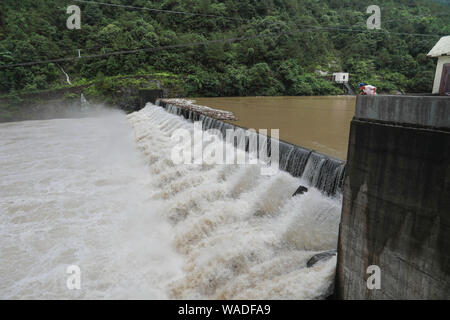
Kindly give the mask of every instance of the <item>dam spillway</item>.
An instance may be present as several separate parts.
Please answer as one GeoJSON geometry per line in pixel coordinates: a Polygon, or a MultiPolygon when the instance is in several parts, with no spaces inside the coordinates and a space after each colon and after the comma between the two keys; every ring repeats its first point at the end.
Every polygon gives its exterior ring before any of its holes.
{"type": "MultiPolygon", "coordinates": [[[[295,177],[301,177],[309,187],[314,187],[322,191],[328,195],[339,195],[342,190],[343,181],[345,173],[345,161],[341,160],[280,140],[278,141],[279,151],[279,165],[280,169],[289,173],[295,177]]],[[[244,151],[249,152],[249,140],[251,135],[257,135],[257,141],[262,143],[258,143],[258,152],[267,154],[270,157],[270,147],[272,139],[259,133],[249,132],[247,128],[243,128],[224,121],[212,118],[195,111],[187,110],[181,107],[164,101],[159,100],[155,103],[162,107],[169,113],[183,117],[191,122],[201,121],[203,130],[218,129],[224,138],[227,130],[232,130],[236,132],[237,138],[235,141],[235,147],[240,147],[244,151]]]]}
{"type": "MultiPolygon", "coordinates": [[[[340,196],[330,197],[312,186],[306,194],[291,197],[303,180],[280,169],[275,175],[267,176],[261,175],[258,165],[210,165],[206,164],[190,165],[173,165],[169,151],[175,143],[170,139],[177,129],[193,130],[194,122],[187,120],[201,116],[171,107],[170,113],[164,108],[148,103],[145,108],[128,116],[136,135],[137,144],[148,163],[159,190],[152,197],[163,200],[167,207],[164,214],[174,227],[174,239],[177,250],[186,258],[186,277],[170,286],[171,298],[269,299],[294,299],[327,298],[332,292],[336,257],[308,268],[306,263],[318,253],[335,249],[341,204],[340,196]],[[178,116],[183,111],[187,118],[178,116]]],[[[213,119],[204,119],[203,123],[206,127],[215,125],[213,119]]],[[[215,122],[222,130],[231,124],[215,122]]],[[[236,149],[234,145],[227,144],[227,148],[236,149]]],[[[240,140],[244,141],[244,134],[240,140]]]]}

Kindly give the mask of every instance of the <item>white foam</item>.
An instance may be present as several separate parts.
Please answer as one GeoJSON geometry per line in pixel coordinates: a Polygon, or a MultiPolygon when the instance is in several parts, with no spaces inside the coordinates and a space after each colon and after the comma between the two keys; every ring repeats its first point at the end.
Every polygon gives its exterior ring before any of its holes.
{"type": "Polygon", "coordinates": [[[326,297],[332,290],[336,258],[306,269],[306,261],[318,252],[336,248],[341,200],[327,198],[314,188],[302,196],[290,197],[302,181],[284,172],[269,177],[260,175],[258,165],[174,165],[170,158],[173,142],[170,138],[173,131],[181,127],[192,130],[192,124],[153,105],[148,105],[143,110],[129,115],[127,123],[123,114],[117,113],[97,118],[24,122],[0,125],[0,294],[0,298],[110,298],[289,299],[313,299],[326,297]],[[66,288],[66,266],[79,265],[82,271],[82,290],[72,292],[66,288]]]}
{"type": "Polygon", "coordinates": [[[62,299],[80,298],[84,299],[101,298],[142,298],[163,299],[168,298],[166,287],[168,282],[181,275],[182,260],[172,246],[172,227],[159,215],[161,203],[150,198],[152,179],[148,170],[134,144],[134,137],[123,113],[113,113],[107,116],[96,118],[24,122],[0,125],[0,254],[0,299],[35,299],[39,298],[62,299]],[[66,286],[66,269],[68,265],[78,265],[81,269],[81,290],[68,290],[66,286]]]}
{"type": "Polygon", "coordinates": [[[129,115],[129,120],[135,130],[139,147],[148,159],[153,159],[148,164],[158,182],[156,187],[162,189],[154,194],[154,199],[165,199],[167,207],[165,213],[175,228],[176,249],[186,257],[185,276],[170,285],[171,297],[187,299],[192,298],[209,299],[213,298],[228,299],[242,298],[259,299],[306,299],[327,297],[332,289],[336,258],[307,270],[306,262],[317,252],[336,248],[341,204],[340,200],[328,198],[312,187],[304,196],[291,197],[300,183],[307,183],[282,172],[270,177],[262,176],[258,167],[254,165],[218,166],[175,166],[171,163],[169,150],[174,146],[170,140],[161,141],[160,136],[168,137],[178,127],[191,128],[193,124],[179,117],[168,113],[161,108],[149,104],[139,112],[129,115]]]}

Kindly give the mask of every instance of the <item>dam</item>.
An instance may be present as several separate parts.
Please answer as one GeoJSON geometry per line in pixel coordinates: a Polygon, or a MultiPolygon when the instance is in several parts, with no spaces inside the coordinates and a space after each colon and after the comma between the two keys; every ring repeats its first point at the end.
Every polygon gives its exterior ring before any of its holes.
{"type": "MultiPolygon", "coordinates": [[[[0,220],[0,298],[104,299],[325,299],[334,294],[337,299],[448,298],[448,188],[446,184],[448,164],[448,99],[432,97],[358,97],[356,109],[351,125],[347,162],[283,140],[279,140],[279,170],[272,176],[260,175],[261,164],[231,165],[214,164],[178,165],[173,163],[170,153],[174,146],[173,133],[180,127],[192,132],[195,121],[202,121],[202,130],[215,129],[222,133],[232,129],[237,139],[224,147],[250,154],[248,128],[188,111],[168,102],[148,103],[139,111],[126,115],[122,112],[109,110],[78,118],[0,123],[0,220]],[[77,265],[83,273],[81,290],[71,291],[66,288],[66,267],[77,265]],[[381,271],[381,289],[367,289],[367,267],[371,265],[379,266],[381,271]]],[[[258,135],[258,153],[270,153],[271,137],[258,135]]]]}
{"type": "MultiPolygon", "coordinates": [[[[449,264],[450,260],[447,249],[450,245],[448,213],[450,195],[447,183],[449,159],[450,100],[442,97],[392,96],[369,97],[360,95],[357,99],[355,115],[352,119],[347,163],[323,155],[318,158],[315,152],[280,141],[280,169],[303,178],[303,183],[317,188],[327,195],[343,194],[344,200],[340,225],[338,253],[338,268],[336,278],[336,297],[340,299],[448,299],[450,290],[449,264]],[[371,266],[381,270],[380,282],[384,284],[373,291],[367,283],[371,266]],[[320,179],[304,179],[313,175],[325,177],[326,184],[317,183],[320,179]]],[[[180,115],[191,121],[204,118],[181,109],[162,100],[161,105],[171,113],[180,115]]],[[[207,119],[204,129],[215,128],[222,130],[231,128],[244,133],[243,129],[214,119],[207,119]]]]}

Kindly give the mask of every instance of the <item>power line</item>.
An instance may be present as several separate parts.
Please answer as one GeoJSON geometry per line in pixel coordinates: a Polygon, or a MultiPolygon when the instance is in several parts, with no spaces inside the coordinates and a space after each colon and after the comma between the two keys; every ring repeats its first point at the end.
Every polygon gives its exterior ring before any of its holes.
{"type": "Polygon", "coordinates": [[[79,57],[72,57],[38,61],[13,64],[0,66],[0,69],[5,68],[10,68],[22,66],[28,66],[40,64],[46,64],[50,63],[59,62],[73,61],[81,59],[88,59],[108,56],[112,56],[124,54],[131,54],[141,52],[151,52],[163,50],[179,48],[188,47],[192,47],[206,44],[219,43],[232,42],[248,40],[265,37],[269,37],[279,35],[288,34],[286,33],[281,33],[279,34],[273,34],[259,35],[250,37],[228,38],[229,39],[212,40],[200,42],[195,42],[172,45],[163,46],[152,48],[143,48],[130,50],[126,50],[111,52],[103,54],[97,54],[87,55],[79,57]]]}
{"type": "Polygon", "coordinates": [[[223,19],[240,21],[244,21],[247,19],[240,18],[236,18],[224,16],[209,14],[196,13],[181,11],[168,10],[144,7],[140,7],[128,5],[115,4],[95,1],[78,0],[74,0],[72,1],[77,2],[89,4],[101,5],[114,7],[118,7],[137,10],[143,10],[161,13],[166,13],[184,15],[196,16],[209,17],[221,18],[223,19]]]}
{"type": "MultiPolygon", "coordinates": [[[[128,5],[115,4],[96,1],[80,0],[73,0],[73,1],[82,3],[100,5],[115,7],[119,7],[140,10],[144,10],[165,13],[169,13],[189,15],[193,16],[214,17],[227,19],[231,20],[246,21],[246,19],[240,18],[235,18],[223,16],[208,14],[195,13],[182,11],[177,11],[144,7],[140,7],[128,5]]],[[[349,29],[362,22],[359,22],[349,27],[340,25],[326,26],[308,26],[306,27],[327,30],[336,30],[354,32],[360,31],[363,32],[368,31],[365,29],[349,29]]],[[[418,33],[414,34],[406,33],[390,32],[386,30],[378,30],[378,32],[382,32],[399,35],[403,35],[426,36],[433,37],[438,36],[433,34],[420,34],[418,33]]],[[[88,49],[89,50],[101,48],[105,48],[102,46],[96,46],[88,49]]],[[[439,13],[441,14],[436,14],[436,16],[449,15],[450,13],[439,13]]],[[[394,21],[401,20],[399,19],[395,19],[382,22],[387,23],[394,21]]],[[[417,17],[419,18],[430,15],[423,15],[417,17]]],[[[78,48],[76,49],[70,50],[70,52],[78,50],[78,48]]],[[[69,50],[68,50],[63,52],[69,52],[69,50]]],[[[299,19],[302,20],[307,20],[305,19],[299,19]]]]}
{"type": "MultiPolygon", "coordinates": [[[[179,11],[160,9],[145,7],[140,7],[128,5],[115,4],[96,1],[78,0],[73,0],[71,1],[76,2],[88,4],[101,5],[113,7],[132,9],[139,10],[154,11],[152,12],[166,13],[196,16],[221,18],[225,19],[239,21],[244,21],[247,19],[229,17],[217,15],[197,13],[187,12],[183,11],[179,11]]],[[[74,49],[62,51],[66,53],[78,50],[79,48],[74,49]]],[[[94,49],[102,48],[102,46],[94,46],[96,47],[89,48],[89,50],[94,49]]]]}
{"type": "MultiPolygon", "coordinates": [[[[116,55],[137,53],[138,52],[146,52],[163,50],[167,49],[187,47],[213,43],[242,41],[262,37],[267,37],[272,35],[260,35],[260,36],[223,39],[221,40],[212,40],[202,42],[163,46],[154,48],[142,48],[138,49],[117,51],[100,54],[92,54],[83,56],[45,60],[12,64],[0,66],[0,68],[9,68],[21,66],[29,66],[39,64],[46,64],[54,62],[59,62],[72,61],[80,59],[86,59],[116,55]]],[[[117,4],[94,1],[80,0],[73,0],[73,1],[82,3],[124,8],[157,12],[164,13],[180,14],[193,16],[212,17],[234,20],[244,21],[247,19],[230,17],[208,14],[196,13],[181,11],[168,10],[117,4]]],[[[432,37],[442,36],[441,35],[433,34],[412,33],[392,32],[385,30],[377,30],[355,29],[351,27],[349,28],[345,26],[323,26],[297,25],[297,27],[308,28],[307,30],[331,30],[351,32],[366,32],[392,34],[396,35],[432,37]]],[[[276,36],[287,34],[292,34],[300,31],[294,32],[277,34],[276,36]]],[[[385,24],[394,21],[398,19],[386,21],[385,24]]],[[[439,15],[447,15],[450,13],[440,13],[439,15]]],[[[80,51],[80,49],[73,49],[73,51],[78,50],[80,51]]],[[[97,46],[93,48],[98,48],[101,46],[97,46]]]]}
{"type": "Polygon", "coordinates": [[[411,33],[396,32],[392,32],[387,30],[379,29],[367,30],[369,29],[359,29],[347,28],[339,26],[306,26],[306,27],[314,29],[323,30],[337,30],[341,31],[358,32],[380,33],[384,33],[396,35],[407,35],[414,36],[435,37],[440,37],[445,35],[433,34],[411,33]]]}
{"type": "Polygon", "coordinates": [[[325,31],[333,30],[351,32],[366,32],[383,34],[384,33],[398,35],[423,36],[430,37],[440,37],[440,35],[407,33],[395,32],[391,32],[383,30],[371,30],[346,28],[330,26],[329,27],[302,25],[297,25],[297,26],[305,29],[291,32],[286,32],[274,34],[266,34],[247,37],[239,37],[223,39],[198,42],[194,42],[148,48],[143,48],[128,50],[123,50],[100,54],[92,54],[79,57],[71,57],[37,61],[12,64],[0,66],[0,69],[5,68],[10,68],[22,66],[29,66],[41,64],[48,64],[48,63],[73,61],[81,59],[89,59],[102,57],[136,53],[141,52],[154,52],[163,50],[197,46],[201,45],[217,43],[235,42],[267,37],[277,37],[283,35],[290,35],[299,33],[303,31],[320,30],[327,30],[325,31]]]}
{"type": "MultiPolygon", "coordinates": [[[[441,16],[450,15],[450,12],[445,12],[447,13],[430,14],[423,15],[417,16],[411,16],[416,19],[420,18],[429,17],[436,17],[441,16]]],[[[389,23],[391,22],[404,20],[406,18],[396,18],[398,19],[393,19],[385,21],[382,21],[383,24],[389,23]]]]}
{"type": "MultiPolygon", "coordinates": [[[[322,30],[326,31],[333,30],[351,32],[359,32],[357,33],[366,32],[373,33],[398,35],[407,36],[435,37],[439,37],[446,36],[443,34],[433,34],[411,33],[397,32],[393,32],[383,29],[377,29],[371,30],[365,29],[347,28],[343,26],[323,26],[301,25],[295,25],[298,27],[306,27],[307,29],[322,30]]],[[[103,49],[108,49],[103,46],[97,46],[87,49],[89,50],[102,48],[103,49]]],[[[67,50],[63,52],[70,52],[84,49],[78,49],[67,50]]],[[[298,32],[292,32],[288,34],[297,33],[298,32]]],[[[207,41],[203,43],[209,43],[207,41]]],[[[239,37],[235,39],[240,39],[239,37]]],[[[389,20],[392,21],[394,20],[389,20]]],[[[234,38],[229,38],[232,39],[234,38]]],[[[136,49],[139,50],[141,49],[136,49]]]]}
{"type": "MultiPolygon", "coordinates": [[[[127,5],[114,4],[95,1],[79,0],[72,0],[76,2],[86,3],[116,7],[120,7],[132,9],[142,10],[146,10],[150,11],[168,13],[181,14],[194,16],[213,17],[222,18],[231,20],[246,21],[246,19],[240,18],[235,18],[208,14],[194,13],[182,11],[178,11],[159,9],[144,7],[139,7],[127,5]]],[[[367,31],[367,30],[343,28],[340,26],[326,26],[324,27],[320,26],[320,29],[325,29],[347,31],[367,31]]],[[[391,32],[383,29],[384,32],[397,35],[404,35],[423,36],[427,36],[434,37],[438,35],[430,34],[411,33],[391,32]]],[[[309,26],[308,27],[314,28],[317,26],[309,26]]],[[[390,20],[385,23],[390,22],[395,20],[390,20]]],[[[449,13],[439,14],[444,15],[449,13]]]]}
{"type": "MultiPolygon", "coordinates": [[[[288,32],[264,34],[246,37],[238,37],[223,39],[203,41],[201,42],[194,42],[148,48],[141,48],[129,50],[123,50],[117,51],[101,54],[96,54],[86,55],[79,57],[71,57],[27,62],[5,65],[0,66],[0,69],[5,68],[10,68],[22,66],[29,66],[41,64],[56,63],[61,62],[74,61],[82,59],[89,59],[109,56],[113,56],[125,54],[130,54],[142,52],[154,52],[163,50],[198,46],[208,44],[218,43],[235,42],[255,39],[259,38],[274,37],[299,33],[299,31],[295,31],[293,32],[288,32]]],[[[308,29],[304,30],[307,31],[308,29]]]]}

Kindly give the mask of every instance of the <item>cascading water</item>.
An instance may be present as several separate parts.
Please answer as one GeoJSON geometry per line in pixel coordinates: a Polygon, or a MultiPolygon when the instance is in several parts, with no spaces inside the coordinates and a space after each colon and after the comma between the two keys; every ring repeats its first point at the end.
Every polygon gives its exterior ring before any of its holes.
{"type": "MultiPolygon", "coordinates": [[[[279,141],[279,168],[288,172],[295,177],[302,177],[308,186],[315,187],[329,195],[336,195],[340,193],[342,187],[345,167],[343,161],[332,158],[328,156],[287,143],[283,141],[279,141]]],[[[256,135],[258,144],[258,153],[262,158],[266,155],[270,156],[271,147],[270,149],[271,139],[264,135],[252,132],[225,122],[201,115],[196,114],[171,104],[162,104],[168,113],[182,116],[191,122],[198,121],[202,121],[202,126],[203,130],[217,129],[222,132],[224,138],[227,130],[234,130],[237,137],[235,141],[234,145],[242,150],[249,151],[249,137],[256,135]]]]}
{"type": "MultiPolygon", "coordinates": [[[[172,106],[165,109],[149,104],[142,110],[127,116],[135,131],[139,148],[148,162],[149,167],[156,182],[154,188],[159,191],[153,194],[153,199],[166,201],[165,216],[173,224],[176,249],[185,257],[185,276],[169,285],[170,294],[172,298],[267,299],[300,299],[323,298],[331,294],[336,258],[307,269],[306,262],[317,252],[336,248],[341,204],[339,197],[329,198],[313,187],[303,196],[291,197],[299,184],[312,184],[302,178],[296,178],[282,170],[272,176],[261,176],[258,165],[172,165],[170,150],[174,144],[170,137],[177,128],[193,129],[193,123],[178,116],[182,113],[179,108],[172,106]]],[[[316,179],[320,174],[311,175],[317,167],[307,163],[301,152],[297,152],[289,161],[303,161],[306,168],[302,171],[316,179]]],[[[209,118],[203,118],[203,129],[233,127],[228,124],[209,118]]],[[[243,129],[238,134],[238,144],[246,137],[243,129]]],[[[226,148],[235,148],[229,143],[226,148]]],[[[329,171],[317,170],[323,174],[329,171]]]]}
{"type": "MultiPolygon", "coordinates": [[[[24,122],[0,125],[0,280],[0,298],[156,298],[243,299],[314,299],[327,297],[332,291],[336,257],[307,269],[307,261],[317,253],[336,248],[341,205],[340,196],[329,197],[313,186],[326,184],[339,176],[342,166],[336,166],[332,161],[297,150],[281,153],[281,149],[289,149],[290,145],[280,145],[280,153],[285,156],[282,169],[293,168],[300,163],[296,177],[282,170],[271,176],[261,176],[259,165],[175,165],[171,159],[171,151],[176,143],[170,138],[176,129],[183,128],[193,132],[193,121],[203,120],[203,128],[215,128],[222,132],[232,129],[232,125],[193,113],[189,115],[175,107],[165,109],[149,104],[143,109],[128,116],[128,125],[123,114],[104,115],[94,118],[24,122]],[[79,265],[82,271],[82,290],[69,291],[66,287],[67,265],[79,265]],[[306,194],[290,197],[300,184],[312,186],[306,194]],[[335,175],[332,179],[323,179],[326,174],[335,175]]],[[[239,132],[238,139],[247,148],[249,138],[239,132]]],[[[261,154],[271,144],[268,140],[258,147],[261,154]]],[[[226,149],[234,149],[234,145],[228,144],[226,149]]]]}

